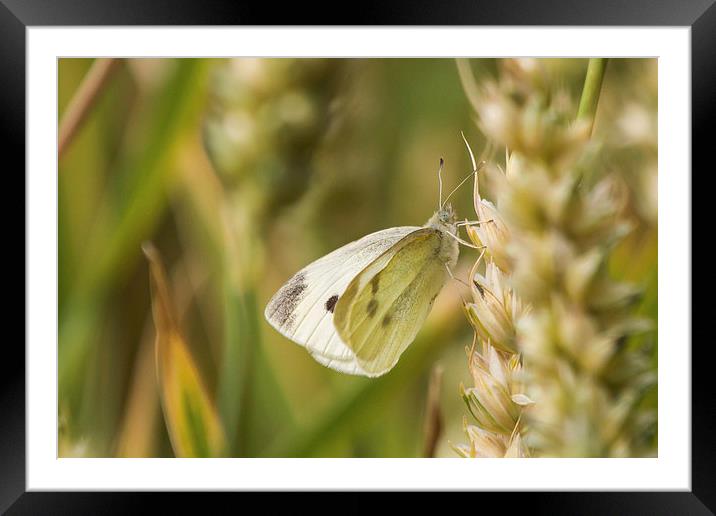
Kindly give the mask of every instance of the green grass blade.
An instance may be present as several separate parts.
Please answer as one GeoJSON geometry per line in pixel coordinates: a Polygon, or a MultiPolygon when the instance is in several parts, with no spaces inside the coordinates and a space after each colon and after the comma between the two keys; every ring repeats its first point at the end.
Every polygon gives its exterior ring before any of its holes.
{"type": "Polygon", "coordinates": [[[91,232],[77,283],[73,285],[61,313],[68,314],[59,321],[59,373],[60,391],[65,393],[64,386],[72,384],[72,379],[81,373],[91,341],[97,332],[103,306],[112,289],[121,282],[138,262],[141,255],[140,243],[151,234],[166,206],[166,192],[172,182],[172,163],[188,137],[196,137],[203,95],[197,95],[197,89],[205,88],[207,76],[207,63],[201,60],[181,59],[176,68],[156,94],[156,99],[141,121],[146,123],[146,138],[138,151],[119,167],[119,173],[128,175],[126,193],[108,201],[95,222],[95,231],[91,232]]]}

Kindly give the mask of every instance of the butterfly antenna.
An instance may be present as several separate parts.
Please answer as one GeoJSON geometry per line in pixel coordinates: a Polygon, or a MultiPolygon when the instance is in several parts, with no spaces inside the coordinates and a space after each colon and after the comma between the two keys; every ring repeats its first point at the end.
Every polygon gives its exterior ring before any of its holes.
{"type": "Polygon", "coordinates": [[[450,198],[466,181],[472,177],[477,173],[477,170],[475,170],[468,175],[452,190],[441,205],[441,208],[450,198]]]}
{"type": "MultiPolygon", "coordinates": [[[[476,175],[479,171],[479,169],[472,151],[463,132],[461,130],[461,135],[466,146],[469,154],[472,167],[472,172],[468,175],[449,193],[444,202],[441,203],[440,207],[444,206],[450,198],[467,180],[476,175]]],[[[485,162],[480,162],[480,169],[484,163],[485,162]]]]}
{"type": "Polygon", "coordinates": [[[442,172],[444,165],[444,161],[442,157],[441,156],[439,163],[438,177],[439,185],[439,210],[442,209],[443,204],[442,201],[442,189],[443,185],[442,180],[442,172]]]}

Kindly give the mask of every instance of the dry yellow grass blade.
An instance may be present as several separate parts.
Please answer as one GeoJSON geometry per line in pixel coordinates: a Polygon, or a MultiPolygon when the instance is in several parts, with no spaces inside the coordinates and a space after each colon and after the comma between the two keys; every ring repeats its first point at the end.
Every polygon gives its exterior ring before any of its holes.
{"type": "Polygon", "coordinates": [[[441,385],[444,369],[439,365],[435,365],[432,370],[429,382],[424,426],[425,430],[425,437],[423,453],[423,457],[434,457],[438,442],[443,431],[443,421],[442,408],[440,402],[441,385]]]}
{"type": "Polygon", "coordinates": [[[155,349],[156,368],[161,402],[166,426],[174,452],[177,457],[214,457],[223,455],[225,450],[225,434],[215,406],[201,377],[180,330],[168,283],[159,252],[151,243],[144,243],[143,250],[149,262],[153,317],[156,330],[155,349]]]}
{"type": "Polygon", "coordinates": [[[156,429],[160,423],[159,402],[156,390],[154,348],[150,335],[151,329],[148,323],[146,331],[141,340],[135,361],[134,370],[125,411],[118,437],[115,454],[119,457],[151,457],[156,456],[156,429]]]}

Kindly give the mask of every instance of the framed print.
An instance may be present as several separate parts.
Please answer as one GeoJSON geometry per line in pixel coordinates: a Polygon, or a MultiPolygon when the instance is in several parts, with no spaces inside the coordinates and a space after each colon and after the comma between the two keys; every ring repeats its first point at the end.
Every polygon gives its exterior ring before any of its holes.
{"type": "Polygon", "coordinates": [[[706,130],[713,118],[716,7],[708,3],[634,3],[610,11],[589,3],[507,8],[507,3],[389,11],[365,8],[358,26],[334,19],[318,27],[309,7],[294,14],[313,26],[277,26],[286,15],[210,1],[170,12],[156,6],[129,10],[99,3],[80,9],[71,2],[4,2],[2,9],[5,138],[26,173],[26,339],[3,386],[2,509],[14,513],[127,510],[134,495],[85,491],[516,491],[524,504],[541,512],[602,514],[618,506],[630,512],[709,514],[713,507],[712,385],[706,382],[707,346],[691,343],[691,168],[705,166],[706,130]]]}

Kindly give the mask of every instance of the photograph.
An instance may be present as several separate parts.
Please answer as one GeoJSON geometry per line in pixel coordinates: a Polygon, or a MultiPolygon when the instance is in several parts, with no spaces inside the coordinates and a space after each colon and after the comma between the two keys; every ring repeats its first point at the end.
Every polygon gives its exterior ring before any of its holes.
{"type": "Polygon", "coordinates": [[[57,59],[57,449],[58,458],[454,458],[658,458],[658,158],[659,59],[614,57],[515,58],[61,57],[57,59]]]}

